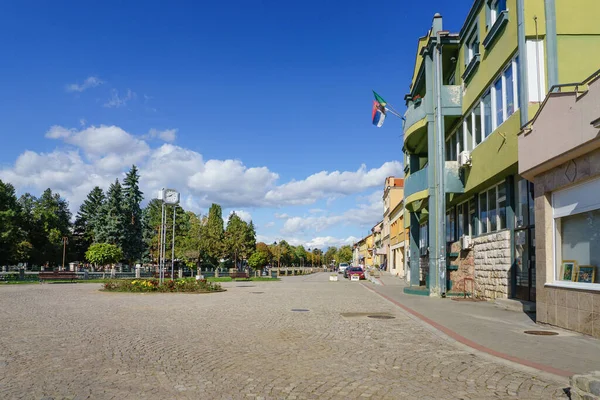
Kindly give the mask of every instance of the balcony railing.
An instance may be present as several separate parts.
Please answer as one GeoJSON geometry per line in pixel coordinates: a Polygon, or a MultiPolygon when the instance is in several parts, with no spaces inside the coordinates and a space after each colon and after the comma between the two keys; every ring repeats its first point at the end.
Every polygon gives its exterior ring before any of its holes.
{"type": "Polygon", "coordinates": [[[405,180],[405,185],[404,194],[405,198],[413,194],[428,189],[428,178],[427,180],[428,173],[428,165],[420,170],[410,174],[405,180]]]}
{"type": "Polygon", "coordinates": [[[423,119],[426,115],[425,110],[425,97],[422,100],[416,103],[411,104],[407,109],[404,115],[405,119],[403,126],[405,133],[412,126],[416,123],[423,119]]]}
{"type": "Polygon", "coordinates": [[[443,115],[460,116],[462,113],[462,89],[460,85],[443,85],[441,90],[442,100],[443,115]]]}

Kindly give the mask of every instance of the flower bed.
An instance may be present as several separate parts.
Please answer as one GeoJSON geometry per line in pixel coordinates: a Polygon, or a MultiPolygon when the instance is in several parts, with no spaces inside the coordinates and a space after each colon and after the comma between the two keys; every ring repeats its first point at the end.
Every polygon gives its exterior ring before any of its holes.
{"type": "Polygon", "coordinates": [[[193,278],[184,278],[173,280],[167,280],[161,285],[158,279],[117,280],[113,279],[104,283],[104,290],[116,292],[160,292],[164,293],[171,292],[200,293],[216,292],[223,291],[220,284],[208,282],[205,280],[197,280],[193,278]]]}

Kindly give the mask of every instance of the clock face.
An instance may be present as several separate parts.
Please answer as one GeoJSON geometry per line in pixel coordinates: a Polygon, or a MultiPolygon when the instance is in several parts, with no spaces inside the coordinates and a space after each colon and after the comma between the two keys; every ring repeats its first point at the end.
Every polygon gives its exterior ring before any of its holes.
{"type": "Polygon", "coordinates": [[[167,190],[169,191],[165,191],[165,202],[169,204],[177,204],[179,201],[179,193],[173,190],[167,190]]]}

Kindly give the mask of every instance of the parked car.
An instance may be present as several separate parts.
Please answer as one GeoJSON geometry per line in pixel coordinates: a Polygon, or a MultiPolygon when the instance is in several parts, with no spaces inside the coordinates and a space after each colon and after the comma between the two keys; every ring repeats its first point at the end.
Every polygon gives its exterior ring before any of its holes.
{"type": "Polygon", "coordinates": [[[349,268],[349,264],[347,263],[340,263],[338,269],[338,273],[343,273],[349,268]]]}
{"type": "Polygon", "coordinates": [[[351,278],[352,275],[358,275],[360,280],[362,280],[366,279],[365,277],[364,270],[360,267],[352,267],[345,270],[344,277],[352,279],[351,278]]]}

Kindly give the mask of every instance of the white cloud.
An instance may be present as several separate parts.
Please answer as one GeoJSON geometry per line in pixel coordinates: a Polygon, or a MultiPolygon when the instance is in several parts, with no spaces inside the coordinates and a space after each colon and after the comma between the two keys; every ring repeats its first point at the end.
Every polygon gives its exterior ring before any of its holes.
{"type": "Polygon", "coordinates": [[[81,127],[84,127],[85,126],[87,121],[83,118],[82,117],[79,121],[81,127]]]}
{"type": "Polygon", "coordinates": [[[88,89],[96,87],[104,83],[104,82],[95,76],[90,76],[81,84],[74,83],[66,85],[65,90],[68,92],[82,92],[88,89]]]}
{"type": "Polygon", "coordinates": [[[309,231],[319,232],[336,225],[347,225],[351,224],[363,227],[371,227],[380,220],[383,212],[383,204],[380,192],[374,192],[366,197],[360,197],[368,202],[360,204],[355,208],[350,209],[343,213],[338,215],[301,217],[297,216],[293,217],[288,217],[283,226],[281,233],[286,234],[294,234],[303,233],[309,231]]]}
{"type": "Polygon", "coordinates": [[[176,135],[178,130],[176,129],[169,129],[163,130],[161,131],[153,128],[143,137],[152,139],[154,138],[158,138],[166,142],[174,142],[176,138],[176,135]]]}
{"type": "Polygon", "coordinates": [[[265,199],[275,204],[283,202],[289,204],[310,204],[321,198],[326,198],[352,194],[361,192],[367,189],[383,185],[385,178],[389,176],[401,175],[403,172],[401,163],[397,161],[385,162],[381,167],[368,170],[364,164],[355,172],[347,171],[342,172],[338,171],[331,172],[323,171],[312,175],[301,181],[292,181],[267,192],[265,199]]]}
{"type": "Polygon", "coordinates": [[[111,89],[111,98],[102,106],[109,108],[118,108],[126,106],[129,101],[136,98],[137,96],[135,92],[131,91],[131,89],[127,89],[125,96],[119,96],[119,92],[115,89],[111,89]]]}
{"type": "Polygon", "coordinates": [[[266,228],[270,228],[274,226],[275,224],[275,222],[271,221],[264,224],[265,229],[266,228]]]}
{"type": "Polygon", "coordinates": [[[330,236],[326,236],[322,237],[316,237],[307,242],[304,243],[304,246],[308,248],[318,248],[322,249],[333,246],[338,247],[345,245],[351,245],[359,240],[359,238],[352,236],[345,238],[337,238],[330,236]]]}
{"type": "Polygon", "coordinates": [[[309,213],[314,214],[326,212],[326,210],[315,208],[313,209],[309,209],[309,213]]]}
{"type": "Polygon", "coordinates": [[[276,213],[274,214],[275,218],[280,219],[287,219],[291,217],[288,214],[284,213],[276,213]]]}
{"type": "MultiPolygon", "coordinates": [[[[327,198],[332,195],[341,196],[340,192],[359,193],[364,187],[383,185],[383,178],[375,185],[374,180],[380,175],[387,175],[396,163],[387,163],[368,172],[364,166],[355,172],[318,173],[304,180],[281,184],[277,173],[264,166],[249,167],[239,160],[205,160],[199,152],[169,143],[154,147],[141,137],[136,136],[117,126],[106,125],[71,128],[56,125],[49,128],[45,135],[49,139],[60,141],[62,145],[50,153],[26,151],[18,157],[13,165],[0,168],[0,179],[9,181],[19,189],[39,193],[48,187],[58,191],[69,200],[74,212],[92,187],[97,185],[105,189],[117,178],[121,178],[133,163],[140,169],[140,184],[147,200],[155,197],[159,188],[172,187],[181,191],[183,206],[195,212],[205,211],[212,202],[221,204],[225,208],[243,210],[253,207],[277,207],[298,204],[297,197],[303,193],[314,201],[327,198]],[[362,182],[356,185],[348,183],[315,188],[314,177],[324,177],[327,181],[332,175],[346,182],[352,176],[362,182]]],[[[311,215],[308,220],[279,213],[274,216],[285,220],[284,231],[292,233],[314,229],[320,231],[335,224],[374,224],[381,213],[381,205],[361,204],[356,208],[339,216],[311,215]]]]}
{"type": "Polygon", "coordinates": [[[252,220],[252,216],[251,215],[248,211],[242,210],[232,210],[230,213],[230,215],[235,212],[235,214],[239,217],[244,221],[248,223],[252,220]]]}

